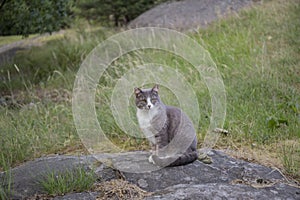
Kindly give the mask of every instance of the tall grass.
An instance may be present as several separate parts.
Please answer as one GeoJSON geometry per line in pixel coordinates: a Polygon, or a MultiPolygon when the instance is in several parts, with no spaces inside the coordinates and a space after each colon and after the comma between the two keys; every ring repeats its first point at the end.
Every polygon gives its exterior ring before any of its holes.
{"type": "Polygon", "coordinates": [[[227,123],[233,122],[232,117],[239,120],[247,123],[250,127],[244,131],[242,137],[262,143],[285,138],[299,138],[300,134],[299,123],[299,89],[298,85],[299,79],[299,44],[299,27],[300,25],[298,21],[300,8],[296,1],[285,2],[279,1],[273,1],[268,4],[258,8],[242,13],[240,19],[232,19],[230,23],[225,21],[218,23],[209,31],[203,34],[203,38],[208,44],[210,50],[224,76],[225,85],[227,86],[228,100],[229,104],[228,108],[228,112],[233,114],[228,116],[227,123]],[[275,120],[275,125],[273,126],[270,120],[275,120]],[[287,123],[278,124],[280,120],[287,123]],[[273,13],[277,13],[275,18],[273,13]]]}
{"type": "MultiPolygon", "coordinates": [[[[300,67],[299,47],[300,45],[299,35],[300,25],[299,21],[300,13],[299,1],[271,1],[256,8],[241,12],[239,16],[214,23],[208,30],[203,31],[199,31],[198,36],[193,36],[209,50],[223,76],[227,94],[227,116],[225,128],[230,130],[231,134],[231,142],[236,143],[232,146],[243,148],[243,146],[257,147],[258,151],[264,145],[266,157],[269,152],[276,152],[280,155],[283,155],[282,161],[287,171],[294,177],[300,177],[300,172],[299,165],[295,164],[299,162],[300,130],[300,95],[299,81],[300,67]],[[272,149],[274,143],[280,143],[287,140],[296,141],[291,145],[278,145],[278,149],[272,149]]],[[[218,145],[228,148],[229,143],[223,144],[219,143],[218,145]]]]}
{"type": "MultiPolygon", "coordinates": [[[[210,52],[220,71],[226,87],[227,97],[227,115],[225,127],[232,134],[218,143],[219,147],[259,150],[263,147],[266,155],[270,152],[275,152],[280,159],[287,173],[296,178],[300,178],[299,165],[295,164],[299,161],[300,129],[299,125],[300,109],[300,93],[299,82],[300,64],[299,49],[300,43],[299,38],[300,28],[299,19],[300,7],[296,0],[283,1],[273,0],[241,12],[237,16],[218,21],[213,24],[207,29],[191,35],[210,52]],[[288,140],[294,141],[293,146],[288,143],[284,146],[279,142],[288,140]],[[276,149],[270,148],[278,144],[276,149]]],[[[0,155],[8,159],[10,166],[46,154],[60,152],[73,146],[77,146],[80,142],[73,124],[70,101],[56,101],[53,96],[40,97],[40,91],[50,91],[62,89],[71,92],[76,71],[82,61],[92,48],[105,38],[107,33],[102,31],[91,33],[80,33],[69,35],[62,39],[49,42],[42,47],[37,47],[25,52],[19,53],[14,62],[0,68],[0,77],[3,82],[0,87],[3,94],[13,96],[21,106],[15,108],[5,107],[0,107],[0,155]]],[[[160,63],[173,67],[185,75],[186,79],[196,92],[201,113],[200,122],[201,127],[197,130],[200,144],[209,124],[210,108],[210,100],[208,91],[203,81],[195,69],[182,59],[164,52],[154,51],[144,51],[139,54],[129,54],[115,61],[99,82],[96,94],[96,108],[99,120],[106,135],[121,148],[130,149],[147,149],[147,141],[130,137],[122,132],[115,122],[109,107],[111,102],[112,89],[117,81],[126,71],[143,63],[139,58],[141,54],[153,57],[160,63]]],[[[163,90],[163,100],[168,104],[177,105],[177,101],[167,89],[163,90]]],[[[5,162],[1,161],[0,168],[3,168],[5,162]]]]}
{"type": "MultiPolygon", "coordinates": [[[[93,32],[81,31],[79,35],[76,31],[68,31],[63,38],[59,37],[58,38],[54,37],[48,41],[46,45],[41,47],[34,47],[27,51],[18,52],[12,63],[3,64],[0,69],[0,76],[3,83],[0,86],[1,91],[6,91],[9,89],[16,90],[23,89],[27,85],[36,85],[49,86],[49,81],[61,73],[65,76],[69,77],[60,77],[68,81],[68,89],[71,89],[73,85],[73,79],[67,74],[68,72],[72,74],[74,79],[74,71],[76,71],[87,54],[99,43],[106,37],[106,33],[100,29],[93,32]]],[[[57,81],[50,81],[52,83],[57,81]]],[[[107,34],[111,34],[108,31],[107,34]]]]}
{"type": "Polygon", "coordinates": [[[8,159],[3,157],[5,156],[1,155],[1,160],[2,166],[5,171],[5,173],[0,173],[0,199],[8,199],[12,196],[13,192],[12,183],[13,180],[12,179],[11,167],[9,166],[9,162],[6,160],[8,159]]]}
{"type": "MultiPolygon", "coordinates": [[[[7,161],[11,161],[11,164],[30,159],[34,157],[40,156],[46,153],[56,153],[64,148],[68,145],[72,145],[76,144],[73,142],[76,138],[74,125],[72,123],[72,115],[70,107],[66,105],[43,105],[42,102],[25,106],[17,110],[13,110],[5,108],[0,108],[1,145],[1,154],[7,161]]],[[[4,165],[1,159],[0,166],[4,165]]]]}

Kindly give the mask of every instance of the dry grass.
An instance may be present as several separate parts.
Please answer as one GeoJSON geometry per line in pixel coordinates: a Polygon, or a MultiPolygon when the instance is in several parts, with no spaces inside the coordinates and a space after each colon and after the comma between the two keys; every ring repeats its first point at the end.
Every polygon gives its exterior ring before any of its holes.
{"type": "Polygon", "coordinates": [[[243,143],[234,143],[233,141],[222,138],[218,143],[218,145],[214,148],[224,150],[227,154],[235,158],[263,165],[272,168],[279,170],[289,181],[294,182],[300,186],[300,140],[286,140],[266,145],[249,144],[243,143]]]}
{"type": "Polygon", "coordinates": [[[113,180],[96,184],[94,190],[100,192],[100,195],[98,195],[97,200],[103,200],[110,199],[115,200],[126,199],[139,200],[144,198],[145,197],[150,195],[150,193],[143,190],[137,186],[126,181],[120,179],[116,179],[114,180],[113,180]]]}

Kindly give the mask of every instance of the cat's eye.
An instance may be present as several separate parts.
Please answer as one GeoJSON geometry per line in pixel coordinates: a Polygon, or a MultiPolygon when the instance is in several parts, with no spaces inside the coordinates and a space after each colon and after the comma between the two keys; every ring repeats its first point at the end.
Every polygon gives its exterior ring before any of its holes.
{"type": "Polygon", "coordinates": [[[158,95],[154,93],[152,93],[151,96],[151,98],[156,99],[157,99],[158,95]]]}
{"type": "Polygon", "coordinates": [[[151,98],[151,102],[155,104],[158,100],[156,97],[155,98],[151,98]]]}
{"type": "Polygon", "coordinates": [[[139,94],[138,99],[142,101],[145,100],[145,97],[141,95],[140,96],[139,94]]]}

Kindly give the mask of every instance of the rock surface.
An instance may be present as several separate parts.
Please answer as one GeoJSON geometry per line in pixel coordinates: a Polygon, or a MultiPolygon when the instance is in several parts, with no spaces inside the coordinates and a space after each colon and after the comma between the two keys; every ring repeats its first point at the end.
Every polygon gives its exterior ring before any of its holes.
{"type": "MultiPolygon", "coordinates": [[[[42,181],[45,176],[50,173],[56,173],[54,174],[62,173],[68,170],[72,170],[77,167],[81,166],[88,169],[88,164],[96,160],[91,157],[86,157],[64,156],[56,156],[54,157],[47,157],[38,159],[34,161],[30,161],[26,163],[11,170],[12,178],[13,186],[12,184],[13,192],[13,199],[22,199],[26,197],[32,196],[35,194],[39,194],[43,193],[41,186],[40,181],[42,181]]],[[[4,180],[4,173],[0,173],[0,180],[4,180]]]]}
{"type": "Polygon", "coordinates": [[[198,185],[183,184],[172,186],[157,193],[150,197],[146,198],[148,200],[159,200],[182,199],[200,199],[204,200],[219,199],[231,199],[229,200],[240,199],[246,200],[249,199],[260,199],[264,200],[269,199],[275,200],[290,199],[299,199],[299,194],[298,197],[293,193],[295,193],[294,188],[282,184],[276,185],[278,186],[262,189],[254,188],[250,186],[244,185],[230,185],[222,183],[209,183],[207,184],[196,184],[198,185]]]}
{"type": "MultiPolygon", "coordinates": [[[[300,199],[300,191],[299,187],[292,185],[283,177],[279,171],[263,166],[230,157],[223,152],[214,150],[210,153],[213,163],[208,165],[198,161],[184,166],[164,168],[149,167],[148,158],[149,152],[132,152],[116,154],[104,154],[92,156],[59,156],[43,158],[28,162],[12,170],[13,177],[14,199],[20,199],[37,194],[43,193],[39,183],[44,174],[51,172],[57,173],[73,169],[79,166],[84,166],[85,170],[93,168],[100,181],[108,181],[114,179],[122,178],[146,191],[151,192],[151,196],[145,198],[149,200],[164,199],[300,199]]],[[[95,199],[100,192],[88,192],[76,193],[55,197],[56,200],[78,199],[95,199]]]]}
{"type": "Polygon", "coordinates": [[[161,4],[146,12],[142,14],[130,23],[129,26],[133,28],[138,27],[148,27],[146,26],[171,28],[180,30],[201,28],[205,27],[210,23],[218,18],[222,17],[230,13],[235,12],[247,6],[251,5],[252,0],[185,0],[183,1],[172,1],[161,4]]]}

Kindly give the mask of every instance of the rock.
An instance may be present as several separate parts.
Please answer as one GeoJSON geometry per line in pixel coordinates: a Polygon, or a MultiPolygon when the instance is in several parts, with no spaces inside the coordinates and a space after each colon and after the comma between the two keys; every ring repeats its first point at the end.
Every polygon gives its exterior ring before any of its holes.
{"type": "MultiPolygon", "coordinates": [[[[56,155],[58,156],[51,157],[41,158],[34,161],[30,161],[26,163],[11,170],[13,186],[12,184],[13,191],[12,194],[13,194],[12,199],[22,199],[26,197],[32,196],[36,194],[40,194],[45,193],[42,188],[40,183],[47,174],[52,173],[62,173],[67,170],[71,170],[77,167],[81,166],[88,169],[89,165],[88,164],[96,160],[92,157],[88,157],[84,156],[80,157],[72,156],[62,156],[56,155]]],[[[2,172],[0,175],[0,181],[6,175],[2,172]]]]}
{"type": "MultiPolygon", "coordinates": [[[[22,198],[43,192],[38,182],[46,172],[70,170],[77,166],[83,166],[87,169],[93,168],[100,180],[106,181],[120,178],[138,186],[142,189],[148,192],[152,192],[152,196],[145,198],[149,200],[160,199],[261,199],[300,199],[300,191],[299,187],[291,185],[286,180],[279,171],[257,164],[235,159],[227,155],[221,151],[214,150],[209,153],[213,163],[209,165],[203,163],[198,160],[188,165],[176,167],[158,168],[148,162],[149,153],[140,151],[114,154],[102,154],[91,156],[59,156],[43,158],[28,162],[12,170],[14,181],[14,199],[22,198]]],[[[64,196],[53,198],[58,200],[69,199],[95,199],[99,193],[88,192],[68,194],[64,196]]]]}
{"type": "Polygon", "coordinates": [[[232,200],[237,199],[263,199],[261,200],[270,199],[274,200],[291,199],[299,199],[299,195],[295,194],[295,188],[283,184],[279,184],[275,186],[260,189],[256,188],[246,185],[232,185],[225,183],[209,183],[205,184],[198,184],[194,185],[186,184],[181,184],[169,187],[165,189],[158,192],[150,197],[146,198],[146,200],[167,200],[174,199],[178,200],[183,199],[199,199],[203,200],[220,199],[228,199],[232,200]]]}
{"type": "Polygon", "coordinates": [[[96,192],[83,192],[81,193],[73,193],[62,196],[58,196],[53,199],[54,200],[95,200],[99,194],[96,192]]]}
{"type": "Polygon", "coordinates": [[[177,29],[181,30],[184,29],[195,29],[201,27],[206,27],[210,23],[218,18],[230,13],[231,12],[235,12],[247,6],[251,5],[252,1],[253,0],[190,0],[184,0],[180,1],[172,1],[161,4],[147,11],[132,21],[128,26],[133,28],[140,27],[145,27],[149,26],[154,27],[161,27],[177,29]]]}
{"type": "Polygon", "coordinates": [[[154,192],[168,187],[173,185],[182,184],[194,184],[217,183],[230,183],[239,180],[246,183],[255,183],[260,182],[269,184],[284,181],[284,177],[277,170],[273,170],[267,167],[263,166],[257,164],[231,158],[221,151],[211,151],[210,155],[213,161],[213,163],[209,165],[203,163],[199,161],[195,161],[194,163],[183,166],[162,168],[157,168],[156,166],[150,167],[152,165],[148,161],[149,152],[134,152],[115,154],[105,154],[97,155],[97,159],[110,159],[113,163],[113,167],[123,171],[124,178],[129,181],[148,191],[154,192]]]}

